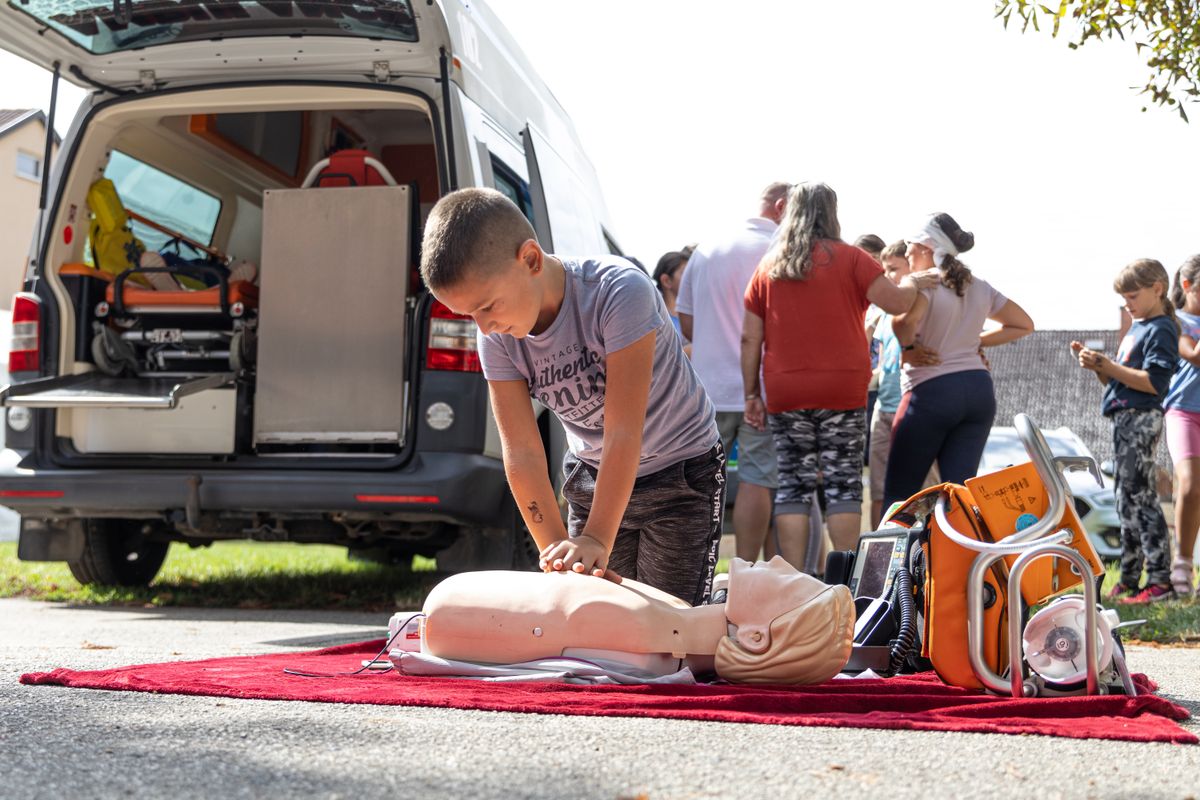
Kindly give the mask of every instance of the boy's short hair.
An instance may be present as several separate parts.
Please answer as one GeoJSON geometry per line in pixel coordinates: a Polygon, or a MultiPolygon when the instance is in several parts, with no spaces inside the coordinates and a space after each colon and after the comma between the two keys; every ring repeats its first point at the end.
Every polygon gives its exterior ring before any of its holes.
{"type": "Polygon", "coordinates": [[[449,193],[440,199],[429,214],[423,234],[420,273],[426,285],[433,290],[454,286],[466,279],[471,270],[491,266],[503,261],[516,258],[520,245],[527,240],[537,238],[534,230],[520,209],[503,194],[493,189],[469,188],[449,193]]]}
{"type": "Polygon", "coordinates": [[[880,256],[881,260],[894,257],[905,258],[907,248],[907,244],[904,240],[900,240],[889,245],[882,249],[880,256]]]}
{"type": "Polygon", "coordinates": [[[855,241],[853,245],[872,254],[880,254],[884,248],[885,244],[880,236],[873,234],[866,234],[859,237],[855,241]]]}

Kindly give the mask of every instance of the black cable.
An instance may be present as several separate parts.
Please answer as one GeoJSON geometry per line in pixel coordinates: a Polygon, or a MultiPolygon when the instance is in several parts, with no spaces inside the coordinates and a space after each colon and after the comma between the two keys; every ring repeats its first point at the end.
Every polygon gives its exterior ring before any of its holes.
{"type": "Polygon", "coordinates": [[[907,568],[902,567],[895,572],[894,602],[898,605],[900,612],[900,630],[892,645],[887,677],[892,676],[899,672],[913,647],[917,634],[916,611],[912,588],[912,576],[907,568]]]}
{"type": "MultiPolygon", "coordinates": [[[[325,678],[355,676],[372,669],[372,665],[381,660],[390,647],[392,643],[405,629],[414,618],[421,616],[421,611],[413,614],[398,627],[395,633],[391,635],[377,655],[369,662],[354,672],[330,673],[311,673],[284,667],[283,672],[288,675],[310,678],[325,678]]],[[[386,670],[372,670],[383,673],[396,669],[394,665],[390,665],[386,670]]]]}

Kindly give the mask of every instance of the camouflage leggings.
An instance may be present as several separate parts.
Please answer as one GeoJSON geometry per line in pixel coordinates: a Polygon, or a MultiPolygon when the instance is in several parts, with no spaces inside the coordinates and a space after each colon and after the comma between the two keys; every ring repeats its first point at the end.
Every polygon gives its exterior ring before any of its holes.
{"type": "Polygon", "coordinates": [[[1156,409],[1126,409],[1115,412],[1112,417],[1115,458],[1114,480],[1117,512],[1120,519],[1122,541],[1121,582],[1132,587],[1139,586],[1144,561],[1148,583],[1169,584],[1170,546],[1166,522],[1157,496],[1155,476],[1155,449],[1163,428],[1163,411],[1156,409]]]}
{"type": "Polygon", "coordinates": [[[860,513],[863,495],[862,474],[862,457],[865,438],[865,408],[848,410],[803,409],[771,414],[768,419],[776,444],[779,470],[775,514],[809,514],[819,474],[827,501],[826,514],[860,513]]]}

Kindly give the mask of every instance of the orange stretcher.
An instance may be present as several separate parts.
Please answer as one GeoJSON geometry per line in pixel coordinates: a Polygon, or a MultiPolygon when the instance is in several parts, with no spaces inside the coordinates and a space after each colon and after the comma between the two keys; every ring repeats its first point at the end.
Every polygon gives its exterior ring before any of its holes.
{"type": "MultiPolygon", "coordinates": [[[[145,313],[224,313],[229,316],[242,316],[246,310],[257,309],[259,287],[248,281],[233,281],[224,286],[220,285],[198,290],[179,289],[166,291],[153,289],[127,282],[123,278],[81,263],[66,263],[59,269],[60,275],[98,278],[108,283],[105,296],[106,302],[121,315],[145,313]],[[120,301],[117,296],[118,283],[121,287],[120,301]],[[222,288],[226,296],[222,300],[222,288]]],[[[136,272],[162,271],[170,273],[181,270],[173,268],[145,268],[136,272]]]]}

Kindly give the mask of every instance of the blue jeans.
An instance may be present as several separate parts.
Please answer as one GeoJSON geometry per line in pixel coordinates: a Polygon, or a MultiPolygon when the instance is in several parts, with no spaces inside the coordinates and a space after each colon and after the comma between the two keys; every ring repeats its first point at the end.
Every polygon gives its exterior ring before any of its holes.
{"type": "Polygon", "coordinates": [[[975,475],[996,413],[994,389],[990,373],[986,370],[969,370],[940,376],[920,383],[902,397],[894,425],[884,488],[884,509],[894,502],[907,499],[921,489],[931,466],[936,462],[943,482],[961,484],[975,475]]]}

